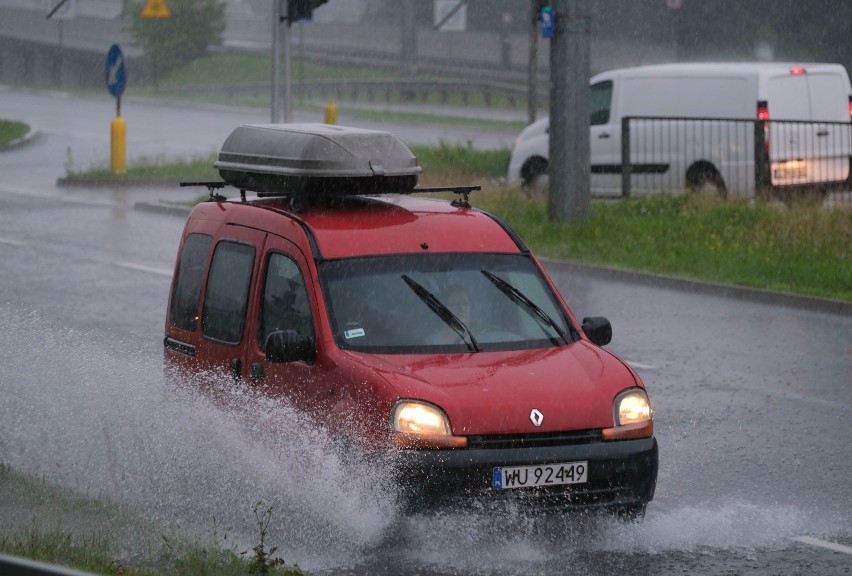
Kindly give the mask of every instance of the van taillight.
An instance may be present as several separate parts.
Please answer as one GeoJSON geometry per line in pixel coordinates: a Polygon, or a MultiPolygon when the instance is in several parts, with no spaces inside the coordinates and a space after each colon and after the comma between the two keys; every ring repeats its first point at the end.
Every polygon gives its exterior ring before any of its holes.
{"type": "MultiPolygon", "coordinates": [[[[768,102],[764,101],[758,101],[757,108],[757,120],[769,120],[768,102]]],[[[850,98],[850,113],[852,113],[852,98],[850,98]]]]}
{"type": "Polygon", "coordinates": [[[802,67],[794,67],[790,69],[790,74],[797,75],[806,73],[806,69],[802,67]]]}
{"type": "Polygon", "coordinates": [[[768,122],[769,118],[768,101],[757,101],[757,117],[758,121],[764,121],[763,127],[764,137],[764,141],[763,146],[765,155],[768,159],[769,153],[769,124],[768,122]]]}
{"type": "Polygon", "coordinates": [[[849,98],[849,109],[850,119],[852,119],[852,95],[850,95],[849,98]]]}

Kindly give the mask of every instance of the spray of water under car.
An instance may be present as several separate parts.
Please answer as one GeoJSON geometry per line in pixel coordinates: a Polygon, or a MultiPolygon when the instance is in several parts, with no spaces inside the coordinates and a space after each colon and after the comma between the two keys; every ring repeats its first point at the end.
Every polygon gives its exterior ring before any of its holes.
{"type": "MultiPolygon", "coordinates": [[[[109,535],[117,554],[140,560],[166,535],[217,543],[240,552],[257,545],[258,529],[253,511],[258,502],[274,511],[265,542],[286,560],[312,572],[355,573],[550,573],[570,567],[576,574],[596,574],[632,566],[637,557],[721,549],[782,549],[791,537],[816,528],[816,518],[792,506],[760,507],[734,499],[709,506],[677,507],[666,501],[664,485],[642,524],[625,524],[599,517],[533,515],[514,509],[489,510],[473,508],[409,515],[401,514],[388,470],[357,460],[344,462],[324,433],[284,403],[245,390],[229,381],[201,375],[194,381],[177,384],[164,374],[159,343],[117,342],[102,334],[82,333],[56,326],[44,319],[0,304],[0,358],[4,374],[0,386],[0,464],[32,479],[33,485],[7,489],[0,501],[0,536],[32,530],[66,530],[84,535],[93,531],[109,535]],[[41,485],[57,486],[67,493],[104,503],[104,514],[93,514],[76,505],[50,503],[40,507],[26,494],[41,485]]],[[[689,458],[687,449],[668,458],[689,458]]]]}

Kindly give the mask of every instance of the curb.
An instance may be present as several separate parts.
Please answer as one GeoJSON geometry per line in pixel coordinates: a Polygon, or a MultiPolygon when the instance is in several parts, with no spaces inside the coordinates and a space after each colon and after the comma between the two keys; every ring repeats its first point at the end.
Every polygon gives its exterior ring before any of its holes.
{"type": "Polygon", "coordinates": [[[147,212],[154,213],[176,216],[188,216],[191,209],[190,207],[160,203],[142,202],[141,201],[134,204],[134,209],[147,212]]]}
{"type": "Polygon", "coordinates": [[[775,306],[781,306],[841,316],[852,316],[852,302],[843,301],[734,285],[695,280],[687,278],[629,270],[576,262],[542,258],[538,258],[541,262],[558,266],[600,279],[714,296],[758,303],[775,306]]]}

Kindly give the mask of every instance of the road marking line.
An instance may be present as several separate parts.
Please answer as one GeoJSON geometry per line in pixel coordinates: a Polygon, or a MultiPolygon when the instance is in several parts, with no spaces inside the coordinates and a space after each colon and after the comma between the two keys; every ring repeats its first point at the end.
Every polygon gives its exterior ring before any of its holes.
{"type": "Polygon", "coordinates": [[[817,547],[825,548],[837,552],[852,555],[852,547],[832,542],[830,542],[807,536],[793,537],[792,540],[805,544],[817,547]]]}
{"type": "Polygon", "coordinates": [[[655,366],[629,360],[625,360],[630,366],[636,369],[646,369],[651,370],[655,369],[655,366]]]}
{"type": "Polygon", "coordinates": [[[16,246],[24,246],[25,244],[24,242],[7,238],[4,238],[0,237],[0,244],[6,244],[16,246]]]}
{"type": "Polygon", "coordinates": [[[159,275],[171,277],[173,273],[172,270],[168,270],[159,268],[152,267],[144,265],[131,263],[127,262],[115,262],[116,266],[128,269],[139,271],[147,272],[159,275]]]}

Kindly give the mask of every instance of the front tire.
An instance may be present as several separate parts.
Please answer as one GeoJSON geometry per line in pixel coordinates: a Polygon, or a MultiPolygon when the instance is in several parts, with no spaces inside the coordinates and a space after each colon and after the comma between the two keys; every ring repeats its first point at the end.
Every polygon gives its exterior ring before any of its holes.
{"type": "Polygon", "coordinates": [[[548,162],[546,159],[539,157],[531,157],[524,165],[521,170],[522,187],[527,188],[532,188],[536,186],[541,178],[547,175],[548,167],[548,162]]]}
{"type": "Polygon", "coordinates": [[[686,178],[687,188],[693,193],[701,196],[718,198],[723,200],[727,198],[727,190],[724,181],[719,173],[713,165],[704,163],[692,166],[687,173],[686,178]]]}

